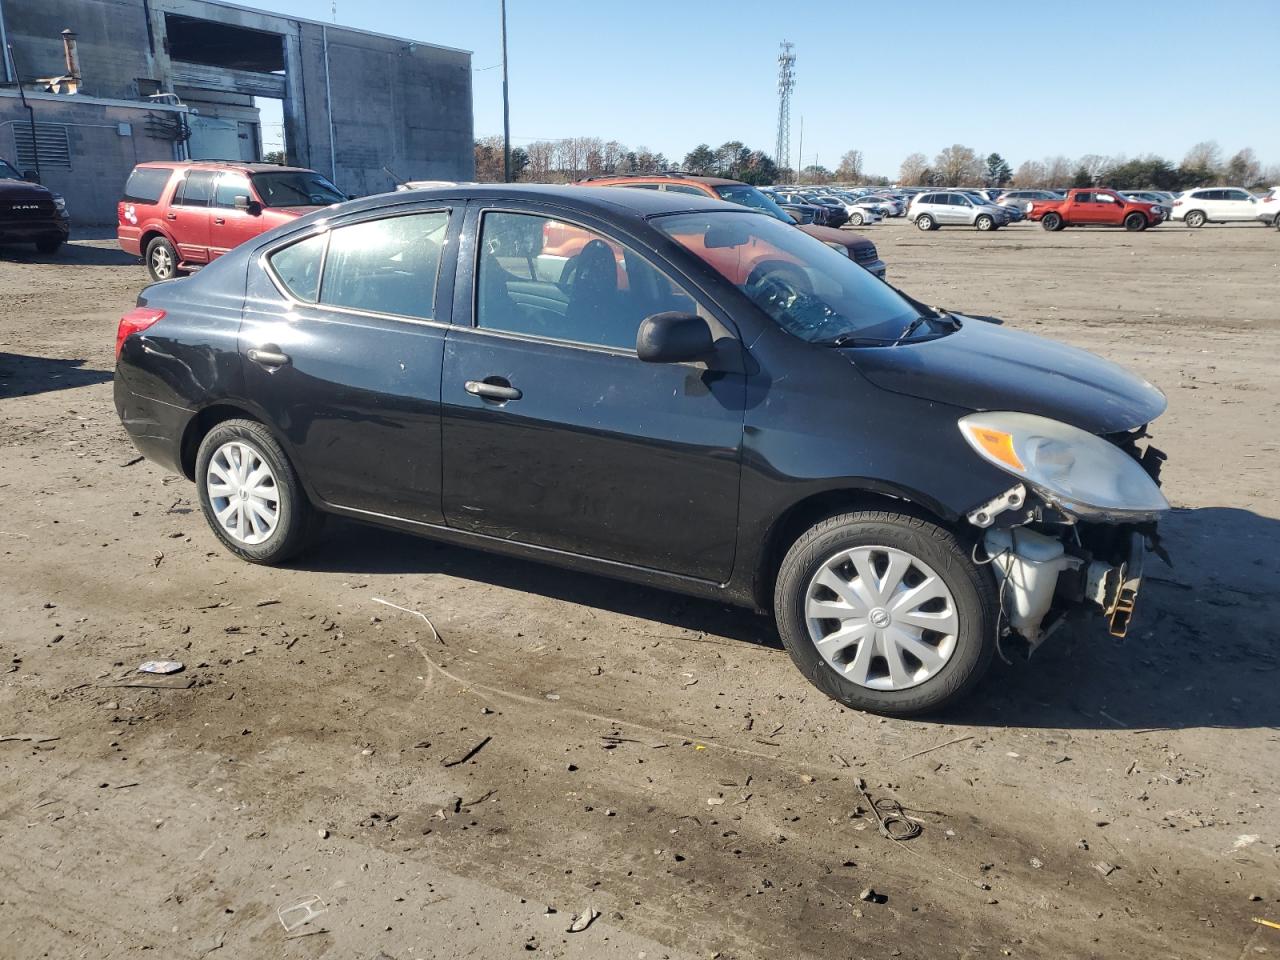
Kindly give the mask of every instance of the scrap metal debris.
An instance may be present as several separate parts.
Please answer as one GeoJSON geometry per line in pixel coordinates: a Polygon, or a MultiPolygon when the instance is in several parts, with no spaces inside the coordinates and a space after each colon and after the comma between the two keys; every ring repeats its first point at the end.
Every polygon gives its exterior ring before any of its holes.
{"type": "Polygon", "coordinates": [[[579,933],[585,931],[601,914],[593,908],[589,906],[585,911],[574,915],[566,931],[570,933],[579,933]]]}
{"type": "Polygon", "coordinates": [[[291,906],[278,908],[278,917],[286,933],[290,933],[327,911],[327,904],[318,896],[311,896],[291,906]]]}
{"type": "Polygon", "coordinates": [[[492,736],[486,736],[458,758],[447,758],[442,760],[442,765],[446,767],[451,767],[459,765],[473,758],[485,745],[492,740],[492,736]]]}

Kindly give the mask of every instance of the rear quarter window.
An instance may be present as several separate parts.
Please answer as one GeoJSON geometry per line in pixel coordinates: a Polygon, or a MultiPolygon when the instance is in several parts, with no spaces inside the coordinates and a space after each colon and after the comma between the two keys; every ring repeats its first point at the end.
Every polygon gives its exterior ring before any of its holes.
{"type": "Polygon", "coordinates": [[[313,303],[317,300],[322,266],[328,233],[316,235],[283,248],[271,254],[269,261],[272,269],[279,281],[293,297],[304,302],[313,303]]]}
{"type": "Polygon", "coordinates": [[[153,204],[159,201],[172,174],[172,168],[137,168],[131,174],[126,184],[123,197],[124,201],[135,203],[153,204]]]}

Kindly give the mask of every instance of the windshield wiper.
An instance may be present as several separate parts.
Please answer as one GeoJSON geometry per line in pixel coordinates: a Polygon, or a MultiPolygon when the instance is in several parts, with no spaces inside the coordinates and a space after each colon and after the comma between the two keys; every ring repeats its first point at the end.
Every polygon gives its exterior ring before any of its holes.
{"type": "Polygon", "coordinates": [[[918,329],[930,319],[927,315],[919,315],[912,320],[896,340],[893,341],[893,345],[896,346],[904,342],[918,329]]]}

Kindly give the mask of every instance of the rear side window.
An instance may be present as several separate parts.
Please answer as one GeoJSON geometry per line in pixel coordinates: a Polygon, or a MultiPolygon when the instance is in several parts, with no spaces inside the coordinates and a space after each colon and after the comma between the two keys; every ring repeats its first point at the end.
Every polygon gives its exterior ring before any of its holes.
{"type": "Polygon", "coordinates": [[[315,302],[319,289],[321,271],[328,234],[323,233],[291,245],[275,252],[269,258],[271,266],[279,280],[296,299],[306,302],[315,302]]]}
{"type": "Polygon", "coordinates": [[[439,211],[373,220],[333,229],[325,261],[320,299],[322,304],[423,319],[433,318],[436,279],[449,216],[447,212],[439,211]]]}
{"type": "Polygon", "coordinates": [[[163,193],[172,173],[172,168],[136,168],[127,181],[122,199],[127,202],[150,204],[158,202],[163,193]]]}
{"type": "Polygon", "coordinates": [[[196,207],[206,207],[211,205],[213,189],[214,173],[210,171],[193,171],[188,174],[184,183],[180,189],[180,193],[175,194],[174,202],[183,206],[196,207]]]}

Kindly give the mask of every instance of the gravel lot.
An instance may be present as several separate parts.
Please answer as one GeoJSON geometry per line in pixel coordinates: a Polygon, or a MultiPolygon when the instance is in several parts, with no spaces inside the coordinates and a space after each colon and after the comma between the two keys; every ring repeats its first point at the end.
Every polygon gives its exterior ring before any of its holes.
{"type": "Polygon", "coordinates": [[[1169,456],[1164,487],[1175,508],[1164,527],[1174,567],[1152,561],[1135,628],[1122,644],[1095,632],[1057,635],[1028,663],[1000,664],[964,711],[927,722],[882,720],[841,709],[807,686],[762,620],[742,611],[337,522],[320,550],[287,569],[252,568],[219,549],[186,482],[137,457],[114,416],[110,384],[115,324],[146,278],[110,241],[78,241],[52,262],[7,249],[0,262],[0,957],[220,958],[697,957],[1094,957],[1231,958],[1280,953],[1280,933],[1250,918],[1280,919],[1279,694],[1280,450],[1278,232],[1253,226],[1047,233],[1028,223],[990,234],[952,228],[924,235],[900,220],[869,228],[895,281],[922,299],[1085,347],[1134,368],[1168,392],[1171,409],[1152,431],[1169,456]],[[923,835],[903,843],[879,837],[856,778],[921,821],[923,835]],[[170,689],[118,685],[141,660],[174,657],[189,665],[170,689]],[[288,933],[278,911],[319,896],[326,912],[288,933]],[[566,932],[576,913],[601,913],[584,932],[566,932]]]}

